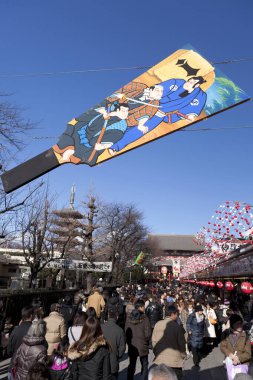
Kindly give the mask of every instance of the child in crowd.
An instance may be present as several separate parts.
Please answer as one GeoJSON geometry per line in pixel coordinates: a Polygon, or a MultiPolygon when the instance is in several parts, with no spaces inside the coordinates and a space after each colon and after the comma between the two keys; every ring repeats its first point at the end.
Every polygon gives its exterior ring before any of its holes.
{"type": "Polygon", "coordinates": [[[53,380],[68,380],[72,379],[72,376],[70,372],[70,366],[69,362],[67,358],[68,345],[60,343],[57,349],[55,349],[52,355],[52,359],[50,365],[49,363],[50,375],[51,375],[50,379],[53,380]]]}

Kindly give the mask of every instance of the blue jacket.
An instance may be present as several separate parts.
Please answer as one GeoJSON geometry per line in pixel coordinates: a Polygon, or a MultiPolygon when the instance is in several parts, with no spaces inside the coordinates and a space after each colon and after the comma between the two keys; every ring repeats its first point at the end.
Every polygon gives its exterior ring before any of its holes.
{"type": "Polygon", "coordinates": [[[191,332],[192,334],[189,335],[189,342],[192,347],[196,348],[200,348],[203,346],[203,342],[205,327],[205,317],[201,322],[197,322],[196,314],[195,312],[191,314],[190,314],[187,320],[186,325],[187,333],[191,332]]]}

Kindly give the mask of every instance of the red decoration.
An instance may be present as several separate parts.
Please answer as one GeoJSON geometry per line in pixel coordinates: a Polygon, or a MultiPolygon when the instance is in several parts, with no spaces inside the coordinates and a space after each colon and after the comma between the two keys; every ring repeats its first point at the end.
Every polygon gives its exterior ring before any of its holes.
{"type": "Polygon", "coordinates": [[[212,289],[213,287],[214,289],[215,285],[214,281],[210,281],[209,285],[212,289]]]}
{"type": "Polygon", "coordinates": [[[221,281],[218,281],[217,284],[216,284],[219,289],[221,289],[225,286],[224,285],[221,281]]]}
{"type": "Polygon", "coordinates": [[[243,293],[248,294],[252,294],[253,292],[253,287],[251,283],[247,282],[243,282],[241,285],[241,289],[243,293]]]}
{"type": "Polygon", "coordinates": [[[227,281],[226,283],[225,281],[225,286],[226,290],[230,291],[234,290],[234,285],[231,281],[227,281]]]}

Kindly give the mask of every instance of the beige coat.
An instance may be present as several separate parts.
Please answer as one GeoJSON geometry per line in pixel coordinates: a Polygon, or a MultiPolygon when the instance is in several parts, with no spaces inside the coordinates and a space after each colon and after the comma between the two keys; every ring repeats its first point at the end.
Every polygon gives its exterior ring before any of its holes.
{"type": "Polygon", "coordinates": [[[160,364],[164,364],[170,367],[177,368],[182,368],[184,359],[186,355],[185,349],[186,345],[183,327],[169,317],[166,317],[165,319],[158,322],[155,325],[152,337],[152,342],[154,354],[155,356],[154,363],[158,365],[160,364]]]}
{"type": "Polygon", "coordinates": [[[43,320],[45,321],[47,326],[46,335],[45,337],[48,344],[48,355],[52,355],[53,351],[57,346],[57,344],[61,342],[62,338],[67,335],[64,319],[58,312],[51,312],[48,317],[47,317],[43,320]]]}
{"type": "Polygon", "coordinates": [[[105,307],[105,302],[103,296],[97,291],[95,291],[94,294],[90,295],[88,299],[87,305],[88,309],[89,307],[93,307],[95,310],[98,318],[100,318],[101,314],[101,311],[103,311],[105,307]]]}

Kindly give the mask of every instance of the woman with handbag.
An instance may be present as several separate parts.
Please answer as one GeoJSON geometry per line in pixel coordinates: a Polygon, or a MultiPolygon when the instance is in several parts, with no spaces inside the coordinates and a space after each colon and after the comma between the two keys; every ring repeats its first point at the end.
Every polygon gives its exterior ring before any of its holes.
{"type": "Polygon", "coordinates": [[[213,308],[213,304],[209,303],[207,303],[206,308],[205,315],[206,313],[206,336],[208,339],[209,343],[211,346],[215,346],[216,340],[216,335],[215,326],[217,323],[217,317],[215,312],[213,308]]]}

